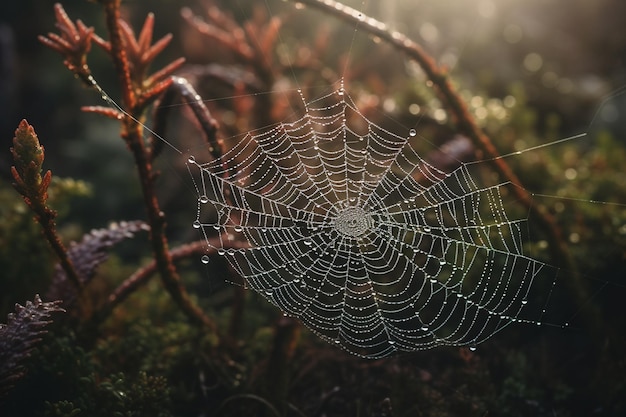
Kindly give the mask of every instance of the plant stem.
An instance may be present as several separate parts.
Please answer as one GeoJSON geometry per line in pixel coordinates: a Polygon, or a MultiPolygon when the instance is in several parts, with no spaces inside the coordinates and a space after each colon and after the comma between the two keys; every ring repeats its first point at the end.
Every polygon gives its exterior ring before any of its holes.
{"type": "Polygon", "coordinates": [[[269,400],[278,410],[281,416],[286,415],[290,370],[289,363],[293,359],[300,335],[301,325],[297,319],[282,316],[278,321],[274,327],[274,334],[273,343],[268,362],[266,375],[267,381],[267,396],[269,400]]]}
{"type": "Polygon", "coordinates": [[[110,38],[112,59],[119,77],[122,91],[123,105],[127,114],[122,121],[122,136],[133,155],[138,171],[149,224],[151,229],[150,238],[157,269],[160,273],[163,284],[170,295],[192,322],[215,331],[217,326],[191,300],[174,266],[165,234],[165,215],[160,209],[154,186],[156,175],[152,168],[150,152],[143,139],[143,126],[135,121],[143,117],[143,108],[137,108],[135,96],[129,70],[129,66],[120,30],[120,16],[119,12],[120,0],[108,0],[104,2],[106,17],[106,23],[110,38]]]}
{"type": "MultiPolygon", "coordinates": [[[[176,99],[180,97],[182,103],[188,106],[193,113],[198,124],[204,135],[209,152],[215,160],[219,160],[222,155],[222,149],[217,139],[217,133],[219,125],[217,121],[211,114],[203,101],[197,99],[199,96],[193,86],[185,78],[173,76],[173,81],[161,96],[153,111],[153,118],[154,122],[153,131],[158,136],[165,134],[168,116],[176,99]]],[[[153,152],[152,157],[155,158],[161,150],[163,142],[158,138],[152,138],[153,148],[153,152]]]]}
{"type": "MultiPolygon", "coordinates": [[[[105,320],[117,306],[127,299],[131,294],[141,286],[146,284],[155,273],[159,272],[155,259],[147,265],[139,269],[128,278],[121,284],[110,294],[106,303],[97,313],[94,317],[94,321],[96,325],[105,320]]],[[[206,249],[216,247],[221,244],[218,238],[213,238],[214,240],[210,242],[208,247],[206,241],[202,240],[183,245],[171,250],[170,255],[173,263],[196,255],[209,253],[206,249]]],[[[247,243],[236,241],[228,241],[231,247],[235,249],[239,249],[247,247],[247,243]]]]}
{"type": "Polygon", "coordinates": [[[124,106],[126,110],[134,108],[136,99],[132,86],[129,64],[121,34],[120,23],[120,8],[121,0],[106,0],[103,2],[105,9],[106,24],[110,39],[111,51],[111,55],[119,80],[119,84],[122,90],[122,98],[124,106]]]}
{"type": "Polygon", "coordinates": [[[43,207],[44,213],[37,213],[37,218],[42,227],[45,236],[59,260],[61,267],[65,272],[69,281],[73,284],[77,292],[79,309],[81,310],[85,307],[83,297],[84,283],[80,278],[73,264],[69,258],[65,247],[59,238],[54,220],[54,212],[47,207],[43,207]]]}

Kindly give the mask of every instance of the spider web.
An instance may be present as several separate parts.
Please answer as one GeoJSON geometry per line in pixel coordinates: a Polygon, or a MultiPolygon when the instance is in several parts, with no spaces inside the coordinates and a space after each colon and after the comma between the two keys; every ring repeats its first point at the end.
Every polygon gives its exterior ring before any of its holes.
{"type": "Polygon", "coordinates": [[[201,163],[191,156],[188,162],[198,194],[198,211],[193,227],[201,230],[209,245],[217,240],[221,244],[213,247],[243,279],[243,286],[253,289],[290,316],[297,317],[318,336],[356,355],[377,358],[403,351],[407,352],[443,346],[475,346],[513,322],[539,323],[526,314],[533,285],[546,265],[523,254],[525,218],[511,215],[520,208],[507,200],[509,183],[486,183],[481,172],[484,164],[463,164],[450,173],[438,168],[420,152],[420,138],[413,128],[399,135],[368,121],[342,87],[305,105],[303,115],[291,123],[282,123],[238,137],[224,140],[224,153],[220,159],[201,163]],[[229,239],[244,239],[250,247],[240,249],[229,248],[229,239]]]}

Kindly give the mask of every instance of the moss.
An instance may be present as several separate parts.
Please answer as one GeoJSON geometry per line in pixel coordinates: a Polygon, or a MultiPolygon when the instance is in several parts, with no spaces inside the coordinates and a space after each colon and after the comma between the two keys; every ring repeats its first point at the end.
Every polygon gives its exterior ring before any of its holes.
{"type": "Polygon", "coordinates": [[[23,303],[26,299],[30,299],[35,292],[44,293],[51,278],[52,266],[52,256],[46,241],[41,238],[41,229],[33,220],[33,216],[17,193],[5,182],[0,181],[0,272],[0,317],[5,317],[13,308],[15,302],[23,303]]]}

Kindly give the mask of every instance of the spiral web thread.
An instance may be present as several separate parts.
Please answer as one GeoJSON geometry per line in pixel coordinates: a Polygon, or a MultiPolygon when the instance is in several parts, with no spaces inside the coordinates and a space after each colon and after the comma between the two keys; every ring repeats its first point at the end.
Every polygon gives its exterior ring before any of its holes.
{"type": "Polygon", "coordinates": [[[207,241],[218,236],[222,245],[215,248],[243,278],[243,285],[256,291],[287,314],[298,318],[320,337],[356,355],[374,358],[384,357],[399,351],[413,351],[441,346],[475,346],[513,322],[540,322],[523,318],[534,282],[546,265],[522,254],[524,219],[509,219],[506,184],[477,185],[477,164],[464,164],[450,173],[439,170],[419,154],[415,145],[420,139],[412,128],[402,137],[369,122],[342,88],[307,104],[303,116],[292,123],[283,123],[224,142],[225,152],[221,159],[202,164],[191,156],[188,164],[198,191],[198,211],[194,227],[201,230],[207,241]],[[246,239],[250,248],[228,249],[228,239],[246,239]]]}

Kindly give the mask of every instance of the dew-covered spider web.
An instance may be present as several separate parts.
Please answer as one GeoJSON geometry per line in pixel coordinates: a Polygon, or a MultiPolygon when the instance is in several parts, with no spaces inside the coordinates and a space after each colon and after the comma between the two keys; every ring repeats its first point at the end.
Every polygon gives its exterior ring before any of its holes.
{"type": "MultiPolygon", "coordinates": [[[[455,150],[446,149],[455,139],[442,145],[390,116],[388,125],[365,115],[344,88],[342,76],[340,86],[310,100],[302,91],[313,89],[311,84],[300,85],[293,70],[291,74],[301,101],[287,120],[239,135],[220,132],[219,153],[213,148],[207,161],[194,151],[187,161],[197,196],[197,211],[193,227],[202,233],[209,248],[201,260],[206,264],[214,253],[224,258],[239,277],[232,277],[233,283],[255,291],[289,316],[297,318],[323,339],[354,354],[374,358],[444,346],[466,346],[471,349],[513,323],[566,325],[585,308],[581,305],[569,320],[555,320],[547,314],[560,270],[567,280],[573,271],[546,264],[528,252],[548,243],[529,236],[529,209],[516,200],[513,188],[522,185],[505,182],[493,171],[489,160],[468,161],[455,150]]],[[[626,235],[622,201],[598,201],[588,198],[598,190],[561,194],[559,189],[552,194],[530,193],[535,197],[551,200],[553,213],[566,213],[566,202],[591,203],[617,209],[589,223],[589,228],[610,227],[613,233],[626,235]]],[[[505,158],[548,147],[588,135],[584,133],[529,146],[524,142],[505,158]]],[[[596,292],[579,295],[578,303],[588,303],[611,282],[599,278],[596,292]]],[[[577,170],[561,162],[558,174],[569,180],[576,178],[577,170]]],[[[579,216],[568,241],[573,244],[581,240],[579,216]]],[[[145,125],[147,130],[181,155],[185,152],[145,125]]],[[[581,178],[585,171],[604,175],[602,163],[592,168],[580,166],[581,178]]],[[[111,106],[124,112],[93,80],[94,86],[111,106]]],[[[613,108],[602,103],[590,122],[613,108]]],[[[417,105],[416,120],[414,127],[419,129],[423,114],[417,105]]],[[[621,97],[626,90],[623,86],[606,97],[621,97]]],[[[607,184],[618,184],[612,173],[607,173],[607,184]]],[[[606,241],[597,247],[608,248],[606,241]]]]}
{"type": "Polygon", "coordinates": [[[363,115],[342,87],[308,103],[303,98],[304,110],[297,119],[224,140],[222,158],[203,163],[191,156],[188,165],[195,179],[199,205],[194,227],[200,229],[209,243],[243,279],[241,285],[253,289],[286,314],[300,319],[305,325],[322,338],[355,354],[377,359],[401,351],[413,351],[443,346],[475,346],[513,322],[539,322],[541,306],[526,314],[533,285],[547,266],[524,254],[525,215],[509,195],[509,183],[489,182],[483,164],[462,164],[450,173],[436,167],[420,149],[421,137],[412,129],[394,133],[374,124],[363,115]],[[246,240],[247,248],[231,248],[229,240],[246,240]]]}

